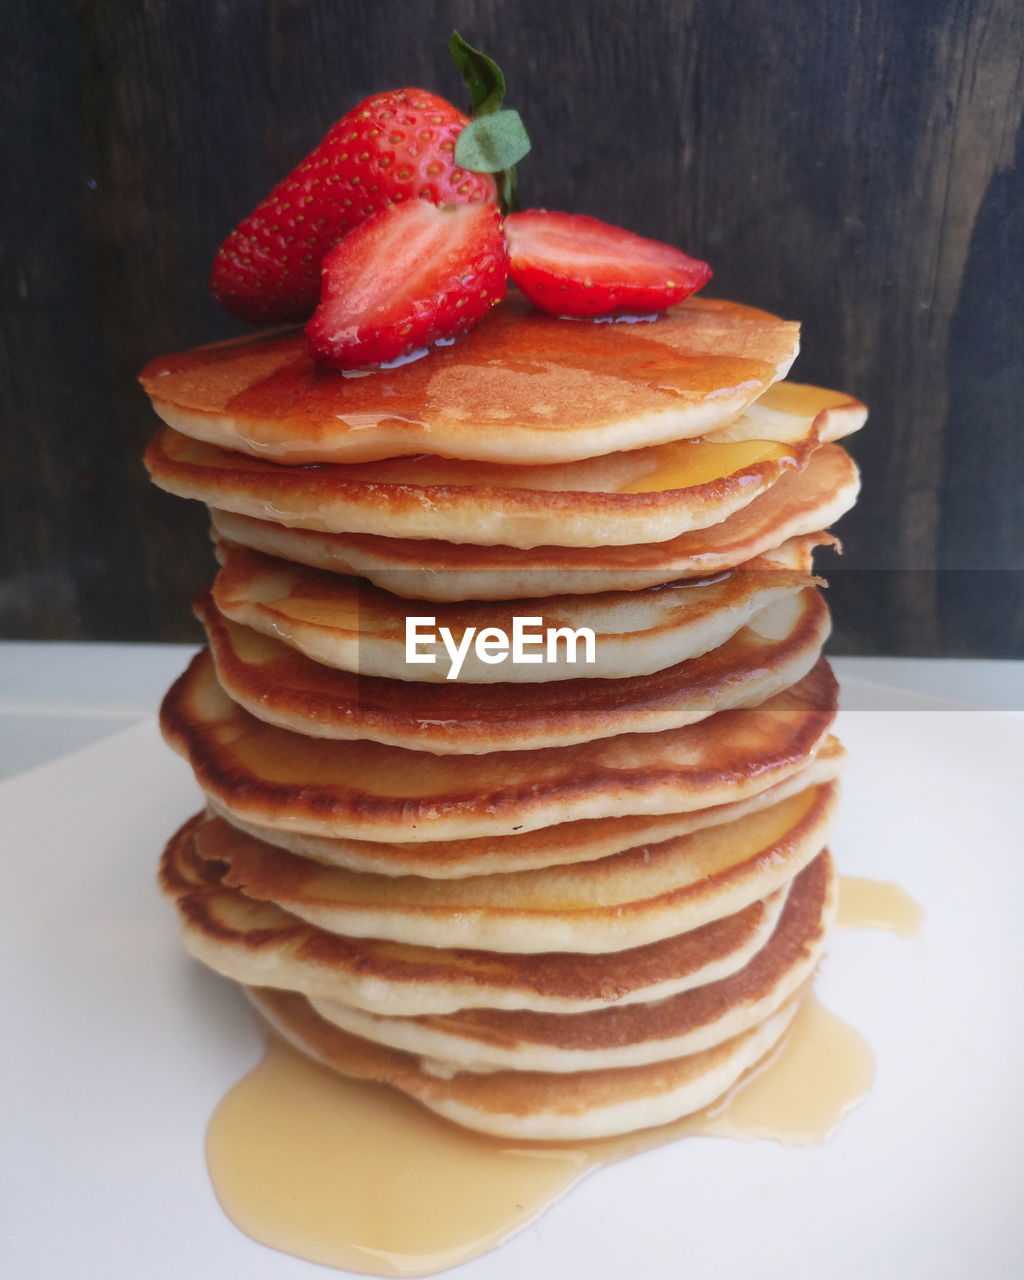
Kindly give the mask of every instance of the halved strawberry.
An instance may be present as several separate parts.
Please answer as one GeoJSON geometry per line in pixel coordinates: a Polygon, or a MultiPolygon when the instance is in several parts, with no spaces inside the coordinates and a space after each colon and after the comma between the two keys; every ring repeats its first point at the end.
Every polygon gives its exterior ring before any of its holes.
{"type": "Polygon", "coordinates": [[[588,317],[623,312],[647,313],[662,310],[697,291],[712,277],[711,267],[669,245],[648,239],[588,216],[538,210],[528,210],[508,215],[506,226],[512,280],[536,307],[559,316],[588,317]]]}
{"type": "Polygon", "coordinates": [[[344,370],[389,362],[441,339],[455,337],[473,325],[506,294],[507,253],[499,210],[493,204],[439,207],[421,200],[409,200],[378,213],[347,234],[323,261],[321,302],[305,330],[315,359],[344,370]]]}
{"type": "Polygon", "coordinates": [[[302,322],[311,317],[319,298],[321,261],[340,237],[388,205],[416,198],[447,204],[494,202],[497,194],[492,174],[471,172],[454,161],[455,144],[470,119],[445,100],[420,88],[404,88],[377,94],[362,101],[337,122],[313,151],[259,203],[223,242],[212,265],[211,288],[220,303],[237,318],[254,323],[271,324],[302,322]]]}

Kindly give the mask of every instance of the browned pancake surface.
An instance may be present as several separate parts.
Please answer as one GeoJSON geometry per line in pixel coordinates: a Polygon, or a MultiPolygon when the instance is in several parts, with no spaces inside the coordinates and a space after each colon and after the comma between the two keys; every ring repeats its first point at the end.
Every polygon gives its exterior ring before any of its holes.
{"type": "Polygon", "coordinates": [[[514,468],[493,464],[415,457],[360,464],[322,464],[287,467],[204,442],[163,427],[146,449],[145,462],[154,483],[173,494],[258,518],[275,508],[280,523],[317,530],[358,532],[428,538],[453,537],[467,530],[478,541],[507,542],[521,524],[524,547],[560,532],[567,545],[588,544],[596,539],[589,527],[600,525],[604,542],[634,542],[648,532],[647,518],[661,515],[666,521],[664,533],[656,524],[649,531],[665,538],[715,523],[768,487],[786,469],[802,465],[816,446],[816,439],[774,447],[770,441],[729,443],[681,442],[550,467],[514,468]],[[529,471],[563,473],[576,468],[598,472],[598,463],[607,475],[564,477],[576,487],[553,491],[529,471]],[[667,488],[616,491],[614,484],[640,485],[645,472],[665,480],[667,488]],[[429,482],[442,461],[453,473],[443,482],[429,482]],[[691,479],[718,466],[723,472],[705,480],[691,479]],[[674,458],[686,448],[699,457],[674,458]],[[600,478],[608,489],[592,487],[600,478]]]}
{"type": "Polygon", "coordinates": [[[399,1013],[416,1006],[438,1010],[484,1006],[546,1010],[583,1009],[658,997],[733,970],[764,942],[781,906],[777,894],[701,927],[650,944],[601,955],[562,952],[502,953],[469,949],[424,947],[329,933],[269,903],[249,899],[225,882],[228,865],[200,857],[194,835],[205,819],[198,814],[169,841],[161,863],[160,882],[209,965],[241,980],[290,987],[314,997],[339,999],[356,1006],[399,1013]]]}
{"type": "Polygon", "coordinates": [[[423,456],[395,458],[372,463],[285,466],[191,438],[165,427],[151,443],[144,458],[154,483],[174,494],[245,515],[306,529],[527,547],[548,543],[584,546],[662,541],[718,522],[756,497],[787,469],[802,466],[819,443],[848,435],[863,423],[867,410],[855,399],[817,388],[785,383],[775,385],[727,432],[743,438],[686,440],[554,465],[515,466],[423,456]],[[775,433],[748,437],[748,431],[775,433]]]}
{"type": "Polygon", "coordinates": [[[568,1016],[519,1010],[513,1011],[482,1009],[466,1010],[444,1015],[428,1015],[411,1021],[445,1032],[486,1043],[512,1046],[527,1043],[568,1050],[599,1050],[682,1036],[720,1020],[726,1013],[746,1005],[758,1004],[777,987],[787,971],[818,952],[826,930],[825,908],[833,872],[828,852],[823,852],[793,880],[778,924],[767,942],[746,965],[732,975],[655,1002],[623,1004],[568,1016]]]}
{"type": "Polygon", "coordinates": [[[595,636],[594,663],[568,662],[563,643],[554,662],[497,666],[481,662],[469,649],[458,678],[471,683],[555,681],[574,677],[603,678],[646,674],[697,656],[720,645],[767,606],[822,580],[811,576],[811,559],[816,537],[789,540],[766,557],[709,579],[688,579],[635,591],[611,591],[492,602],[469,601],[441,604],[407,600],[374,586],[364,579],[323,571],[231,544],[217,543],[220,566],[211,594],[218,610],[229,618],[290,645],[322,664],[375,676],[389,676],[412,681],[446,681],[452,663],[439,640],[420,649],[437,657],[435,664],[407,663],[404,649],[409,618],[433,617],[434,624],[459,640],[470,627],[476,632],[495,627],[511,636],[516,617],[535,619],[530,625],[547,630],[589,628],[595,636]]]}
{"type": "Polygon", "coordinates": [[[763,555],[788,540],[826,527],[852,507],[860,484],[856,466],[840,445],[830,444],[815,451],[804,471],[789,471],[763,494],[719,524],[660,543],[595,548],[543,546],[530,549],[351,534],[314,533],[213,509],[213,525],[220,538],[314,567],[363,576],[396,595],[427,600],[507,599],[554,594],[636,589],[681,578],[710,576],[763,555]]]}
{"type": "Polygon", "coordinates": [[[329,931],[434,946],[452,945],[515,952],[558,950],[597,953],[633,947],[673,935],[733,913],[773,892],[800,871],[824,847],[836,806],[837,786],[827,783],[731,822],[578,865],[450,880],[382,876],[322,865],[254,838],[221,819],[213,817],[198,827],[195,836],[200,857],[226,868],[223,881],[254,899],[271,902],[329,931]]]}
{"type": "Polygon", "coordinates": [[[640,1066],[565,1074],[508,1070],[485,1073],[460,1072],[450,1077],[431,1074],[421,1068],[418,1057],[345,1033],[319,1016],[303,996],[260,988],[248,991],[251,999],[271,1025],[304,1052],[345,1075],[392,1085],[416,1098],[426,1106],[470,1127],[521,1138],[598,1137],[664,1123],[708,1105],[773,1047],[787,1027],[800,997],[796,997],[762,1025],[701,1053],[640,1066]]]}
{"type": "Polygon", "coordinates": [[[292,463],[364,461],[416,453],[517,463],[569,460],[700,434],[728,421],[787,371],[798,349],[798,326],[739,304],[692,297],[651,324],[626,326],[568,322],[533,310],[520,296],[512,295],[455,345],[433,350],[427,359],[362,377],[349,377],[313,362],[302,333],[264,335],[159,358],[145,368],[140,378],[158,413],[177,430],[239,450],[292,463]]]}
{"type": "Polygon", "coordinates": [[[773,786],[746,799],[689,812],[579,820],[506,836],[444,841],[396,842],[315,836],[241,821],[213,804],[214,811],[257,838],[327,865],[393,876],[416,875],[441,879],[519,871],[595,860],[628,849],[656,843],[739,818],[810,788],[836,780],[845,764],[845,752],[838,740],[829,734],[808,764],[773,786]]]}
{"type": "Polygon", "coordinates": [[[511,833],[581,818],[686,811],[740,799],[767,789],[808,762],[823,740],[837,710],[837,684],[824,659],[799,683],[756,708],[725,711],[695,725],[647,734],[632,733],[566,747],[494,752],[480,756],[442,756],[375,743],[312,739],[259,721],[223,693],[208,654],[199,654],[165,698],[160,719],[166,740],[189,759],[201,786],[230,812],[245,820],[320,834],[391,840],[435,840],[511,833]]]}
{"type": "Polygon", "coordinates": [[[262,721],[315,737],[371,740],[407,748],[459,754],[568,745],[627,732],[657,731],[692,723],[731,707],[757,704],[799,680],[815,662],[828,631],[828,611],[819,593],[807,589],[799,603],[792,629],[780,638],[766,637],[752,627],[744,627],[717,649],[652,674],[620,679],[566,679],[555,682],[475,685],[459,680],[411,685],[403,681],[355,674],[321,665],[279,641],[226,620],[207,599],[197,602],[220,683],[233,699],[262,721]]]}

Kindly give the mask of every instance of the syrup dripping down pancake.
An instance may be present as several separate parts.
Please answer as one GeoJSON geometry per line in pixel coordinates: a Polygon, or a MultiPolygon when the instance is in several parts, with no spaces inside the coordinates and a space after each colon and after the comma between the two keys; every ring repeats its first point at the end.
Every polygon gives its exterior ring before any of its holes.
{"type": "Polygon", "coordinates": [[[770,606],[781,605],[818,580],[810,575],[813,539],[796,539],[775,551],[773,561],[756,561],[709,581],[688,579],[636,592],[610,592],[502,602],[437,603],[402,599],[357,578],[317,570],[229,544],[216,548],[222,566],[213,586],[213,602],[222,616],[289,645],[317,663],[361,674],[408,681],[454,684],[450,691],[457,706],[462,683],[529,683],[587,679],[616,679],[650,674],[716,649],[770,606]],[[463,658],[456,683],[447,679],[452,663],[443,642],[421,643],[420,653],[434,657],[434,663],[406,662],[407,619],[429,617],[459,641],[468,629],[497,628],[511,636],[515,617],[537,618],[533,626],[544,630],[589,628],[595,635],[593,662],[569,661],[568,645],[559,642],[554,659],[538,663],[485,663],[470,646],[463,658]]]}
{"type": "Polygon", "coordinates": [[[364,741],[314,739],[263,723],[230,699],[218,683],[209,657],[200,654],[167,694],[160,712],[166,741],[189,760],[201,787],[223,808],[241,820],[318,835],[409,841],[505,835],[578,819],[687,811],[747,798],[779,782],[808,763],[822,743],[837,711],[837,685],[824,659],[802,681],[758,707],[725,711],[688,727],[651,733],[631,733],[566,747],[445,756],[364,741]]]}
{"type": "Polygon", "coordinates": [[[773,484],[786,469],[804,466],[816,446],[859,430],[867,414],[862,404],[839,393],[780,382],[719,438],[718,434],[563,464],[514,466],[415,456],[362,464],[289,467],[214,446],[163,428],[146,451],[146,465],[155,484],[176,495],[257,519],[323,532],[347,532],[528,548],[538,545],[593,546],[663,541],[720,522],[773,484]],[[751,430],[772,431],[774,435],[754,438],[751,430]]]}
{"type": "Polygon", "coordinates": [[[313,999],[313,1009],[326,1020],[352,1034],[438,1062],[457,1071],[513,1070],[571,1072],[640,1065],[700,1052],[753,1027],[777,1011],[812,976],[822,956],[836,904],[836,878],[826,851],[795,878],[773,933],[748,964],[729,976],[653,1002],[635,1003],[571,1015],[482,1009],[404,1019],[370,1014],[336,1001],[313,999]]]}
{"type": "Polygon", "coordinates": [[[516,465],[566,462],[705,434],[726,425],[788,371],[798,351],[798,326],[747,306],[691,297],[652,323],[627,326],[569,322],[534,311],[519,295],[511,295],[459,342],[399,368],[352,378],[313,363],[303,333],[269,333],[153,360],[140,378],[160,418],[182,434],[255,456],[295,464],[315,462],[357,463],[419,453],[516,465]]]}
{"type": "Polygon", "coordinates": [[[660,543],[592,548],[545,546],[526,550],[430,540],[396,539],[369,535],[316,533],[214,509],[210,512],[217,537],[291,561],[340,573],[365,577],[381,588],[401,597],[434,601],[493,600],[640,589],[682,578],[709,577],[759,557],[793,538],[826,528],[854,505],[860,484],[856,465],[839,445],[831,444],[814,451],[804,471],[789,471],[764,493],[719,524],[660,543]]]}
{"type": "Polygon", "coordinates": [[[267,989],[247,989],[251,1000],[272,1028],[305,1054],[346,1076],[388,1084],[412,1096],[428,1108],[465,1127],[509,1138],[535,1140],[577,1140],[603,1137],[668,1123],[708,1106],[775,1047],[794,1017],[802,992],[753,1029],[704,1052],[643,1066],[567,1074],[523,1071],[462,1072],[446,1077],[425,1070],[417,1056],[355,1037],[322,1019],[302,995],[267,989]]]}
{"type": "Polygon", "coordinates": [[[838,740],[829,734],[808,763],[768,789],[743,799],[689,812],[578,820],[511,835],[447,841],[393,842],[324,837],[246,822],[209,799],[210,809],[250,835],[314,861],[355,870],[393,876],[412,875],[443,879],[527,870],[595,860],[631,848],[654,844],[738,818],[838,778],[845,764],[845,752],[838,740]]]}
{"type": "Polygon", "coordinates": [[[206,819],[200,814],[186,823],[168,844],[161,863],[160,888],[177,909],[186,950],[223,976],[245,983],[291,990],[389,1016],[440,1014],[471,1008],[518,1009],[564,1014],[661,999],[729,976],[745,966],[771,937],[789,890],[789,883],[739,911],[682,934],[647,945],[595,956],[563,952],[501,953],[446,947],[426,947],[328,933],[272,904],[251,899],[223,882],[228,866],[200,858],[194,837],[206,819]]]}
{"type": "Polygon", "coordinates": [[[566,746],[628,732],[655,732],[697,722],[726,709],[757,705],[799,681],[817,662],[829,627],[829,613],[819,592],[809,589],[768,606],[717,649],[652,674],[616,679],[564,679],[554,683],[417,684],[329,669],[274,639],[222,618],[207,600],[195,606],[204,623],[218,680],[231,698],[260,720],[307,736],[344,740],[365,739],[414,750],[461,754],[566,746]]]}

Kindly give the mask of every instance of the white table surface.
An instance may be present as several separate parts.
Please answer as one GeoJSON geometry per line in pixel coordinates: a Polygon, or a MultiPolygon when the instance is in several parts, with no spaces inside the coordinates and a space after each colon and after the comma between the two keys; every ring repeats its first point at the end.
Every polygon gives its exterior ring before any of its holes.
{"type": "MultiPolygon", "coordinates": [[[[1024,973],[1024,854],[1019,816],[1020,765],[1024,752],[1024,663],[863,660],[836,662],[845,686],[840,732],[851,754],[833,847],[846,873],[902,881],[925,909],[925,925],[913,943],[872,930],[837,934],[818,984],[824,1002],[865,1034],[878,1056],[878,1076],[870,1096],[826,1145],[805,1150],[694,1138],[600,1172],[500,1249],[456,1272],[461,1280],[560,1280],[575,1273],[596,1280],[639,1274],[658,1280],[723,1280],[750,1275],[762,1280],[995,1280],[1021,1274],[1024,1114],[1019,1105],[1024,1025],[1016,1015],[1024,973]]],[[[156,851],[200,800],[188,767],[160,742],[152,713],[192,650],[184,646],[0,644],[0,777],[0,821],[8,856],[0,861],[0,969],[7,977],[0,1093],[6,1100],[0,1161],[0,1275],[26,1280],[140,1278],[147,1280],[329,1280],[338,1274],[263,1248],[236,1231],[217,1207],[202,1160],[202,1134],[215,1103],[260,1056],[261,1033],[236,989],[186,958],[153,876],[156,851]]]]}

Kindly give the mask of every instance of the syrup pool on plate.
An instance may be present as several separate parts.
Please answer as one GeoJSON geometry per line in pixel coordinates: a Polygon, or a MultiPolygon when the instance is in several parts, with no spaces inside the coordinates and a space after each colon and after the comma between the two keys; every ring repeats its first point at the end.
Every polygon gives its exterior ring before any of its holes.
{"type": "MultiPolygon", "coordinates": [[[[269,1036],[265,1058],[218,1104],[207,1134],[207,1161],[214,1187],[225,1212],[247,1235],[275,1249],[336,1268],[382,1276],[430,1275],[482,1255],[528,1222],[589,1171],[682,1137],[708,1135],[744,1139],[771,1138],[792,1146],[823,1142],[871,1088],[875,1057],[863,1037],[811,995],[805,998],[778,1048],[708,1110],[669,1125],[608,1139],[574,1143],[514,1143],[454,1126],[387,1086],[346,1079],[306,1058],[275,1036],[269,1036]]],[[[840,891],[839,924],[891,929],[908,937],[921,917],[916,903],[897,886],[843,876],[840,891]]]]}

